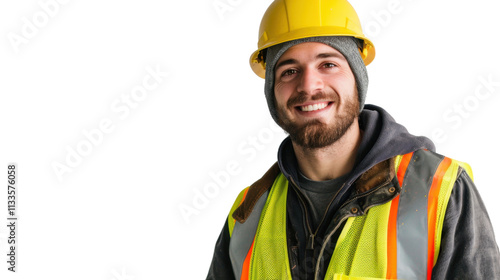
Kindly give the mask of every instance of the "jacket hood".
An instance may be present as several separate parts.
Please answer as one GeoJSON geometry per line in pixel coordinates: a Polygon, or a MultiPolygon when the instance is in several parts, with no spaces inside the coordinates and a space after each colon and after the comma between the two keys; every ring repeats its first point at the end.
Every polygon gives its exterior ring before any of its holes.
{"type": "MultiPolygon", "coordinates": [[[[425,137],[411,135],[404,126],[396,122],[392,116],[383,109],[377,106],[367,104],[360,115],[359,120],[360,127],[363,132],[361,143],[357,153],[356,162],[355,166],[348,177],[347,186],[351,186],[357,178],[376,164],[396,156],[412,152],[421,149],[425,149],[435,151],[435,147],[432,141],[425,137]]],[[[298,166],[291,140],[288,136],[282,143],[278,152],[278,163],[281,170],[287,178],[291,179],[298,183],[298,166]]],[[[343,193],[349,189],[344,187],[343,193]]]]}

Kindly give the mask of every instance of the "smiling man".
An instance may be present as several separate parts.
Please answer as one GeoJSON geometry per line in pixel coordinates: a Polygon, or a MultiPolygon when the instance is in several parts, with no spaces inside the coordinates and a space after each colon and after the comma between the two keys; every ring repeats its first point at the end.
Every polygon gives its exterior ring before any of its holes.
{"type": "MultiPolygon", "coordinates": [[[[344,175],[353,168],[355,157],[355,151],[361,139],[360,129],[358,124],[359,104],[355,78],[347,60],[339,51],[323,43],[315,42],[305,42],[291,47],[279,58],[274,71],[274,94],[277,111],[276,119],[279,125],[290,134],[295,153],[298,158],[299,167],[305,176],[316,181],[326,180],[344,175]],[[334,152],[334,161],[328,160],[334,152]]],[[[339,38],[340,41],[352,40],[347,38],[339,38]]],[[[320,41],[325,39],[316,38],[320,41]]]]}
{"type": "Polygon", "coordinates": [[[349,128],[353,127],[359,111],[359,105],[354,75],[351,70],[347,61],[341,53],[325,44],[314,42],[308,42],[291,47],[278,61],[275,71],[275,95],[279,117],[279,124],[291,135],[293,142],[303,147],[314,148],[322,148],[333,144],[344,135],[349,128]]]}
{"type": "Polygon", "coordinates": [[[411,135],[382,108],[364,103],[368,87],[368,77],[366,67],[375,57],[374,45],[362,34],[360,22],[352,6],[346,0],[275,0],[265,13],[260,26],[258,49],[251,57],[251,67],[258,76],[265,78],[265,94],[272,118],[289,134],[278,150],[278,162],[259,180],[241,192],[231,209],[217,243],[207,279],[497,279],[500,274],[500,256],[488,215],[472,179],[472,171],[468,165],[436,153],[433,143],[429,139],[411,135]]]}

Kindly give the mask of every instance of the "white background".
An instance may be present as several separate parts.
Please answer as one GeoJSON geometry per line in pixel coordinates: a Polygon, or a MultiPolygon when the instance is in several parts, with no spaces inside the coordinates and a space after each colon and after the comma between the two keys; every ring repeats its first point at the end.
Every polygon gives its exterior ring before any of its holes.
{"type": "MultiPolygon", "coordinates": [[[[6,182],[7,162],[18,162],[18,230],[17,273],[7,272],[7,188],[4,182],[0,191],[0,279],[204,279],[211,260],[214,245],[233,200],[240,190],[260,177],[276,159],[277,148],[285,135],[272,123],[263,94],[263,81],[252,73],[247,60],[256,47],[258,27],[269,0],[120,1],[68,0],[59,2],[41,1],[1,1],[0,6],[0,169],[6,182]],[[147,68],[169,73],[168,77],[160,77],[154,90],[149,90],[133,103],[134,108],[126,107],[120,99],[132,96],[149,74],[147,68]],[[94,134],[104,120],[111,127],[100,135],[94,134]],[[95,135],[91,145],[84,133],[95,135]],[[211,197],[202,199],[204,189],[211,197]],[[85,154],[78,159],[77,149],[85,154]],[[59,178],[53,166],[59,166],[59,178]]],[[[488,210],[497,235],[500,231],[498,167],[498,104],[500,100],[499,9],[497,1],[353,0],[367,34],[375,44],[378,55],[368,68],[370,80],[367,102],[382,106],[412,133],[430,137],[437,142],[438,152],[469,163],[473,167],[476,183],[488,210]],[[489,92],[482,86],[481,79],[494,81],[489,92]],[[461,116],[456,109],[465,106],[461,116]],[[481,95],[474,95],[479,86],[481,95]]]]}

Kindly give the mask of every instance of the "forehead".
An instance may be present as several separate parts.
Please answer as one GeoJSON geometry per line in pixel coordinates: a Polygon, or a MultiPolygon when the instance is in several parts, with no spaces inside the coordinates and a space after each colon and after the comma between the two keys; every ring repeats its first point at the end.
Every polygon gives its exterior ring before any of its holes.
{"type": "Polygon", "coordinates": [[[332,47],[326,44],[318,42],[305,42],[293,46],[286,50],[280,58],[279,58],[278,62],[289,59],[301,60],[302,59],[312,59],[321,58],[322,54],[327,54],[330,56],[335,56],[345,60],[345,58],[339,51],[332,47]]]}

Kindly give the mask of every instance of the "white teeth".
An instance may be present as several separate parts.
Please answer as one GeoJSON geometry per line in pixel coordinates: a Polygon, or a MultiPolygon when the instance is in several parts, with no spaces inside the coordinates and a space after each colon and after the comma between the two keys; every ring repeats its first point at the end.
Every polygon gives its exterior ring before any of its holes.
{"type": "Polygon", "coordinates": [[[303,106],[300,107],[301,111],[309,112],[312,111],[320,110],[326,107],[327,107],[328,103],[320,103],[318,104],[303,106]]]}

